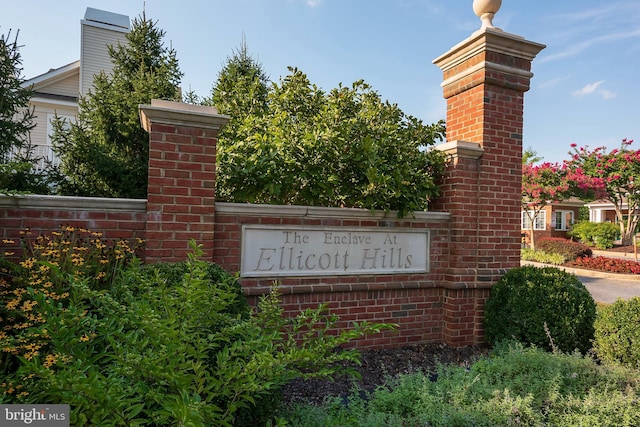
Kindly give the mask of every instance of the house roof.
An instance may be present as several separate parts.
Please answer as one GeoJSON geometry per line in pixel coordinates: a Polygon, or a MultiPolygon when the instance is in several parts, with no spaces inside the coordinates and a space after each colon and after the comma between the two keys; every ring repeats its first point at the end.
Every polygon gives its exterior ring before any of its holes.
{"type": "Polygon", "coordinates": [[[27,87],[31,86],[34,91],[38,92],[38,90],[46,86],[67,78],[76,73],[79,77],[80,64],[79,60],[58,68],[52,69],[42,74],[27,80],[22,83],[22,87],[27,87]]]}

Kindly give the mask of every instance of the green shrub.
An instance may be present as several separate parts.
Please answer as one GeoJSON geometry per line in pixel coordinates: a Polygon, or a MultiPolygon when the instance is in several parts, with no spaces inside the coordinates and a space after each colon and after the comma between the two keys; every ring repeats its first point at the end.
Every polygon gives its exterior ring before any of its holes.
{"type": "Polygon", "coordinates": [[[529,344],[548,349],[558,349],[569,352],[576,349],[585,353],[590,347],[594,332],[593,325],[595,317],[595,302],[585,287],[574,275],[553,267],[537,268],[530,265],[513,269],[506,273],[492,289],[485,308],[486,339],[492,345],[504,340],[514,339],[525,344],[529,344]]]}
{"type": "MultiPolygon", "coordinates": [[[[67,403],[72,407],[70,424],[107,426],[136,425],[170,426],[179,425],[203,426],[263,425],[269,421],[277,404],[277,391],[289,380],[299,377],[330,376],[346,370],[341,362],[359,360],[356,350],[335,351],[342,345],[362,336],[392,327],[388,325],[354,324],[352,328],[335,332],[339,317],[327,312],[327,305],[305,310],[292,319],[284,317],[277,290],[262,298],[256,312],[248,311],[234,278],[198,258],[202,251],[194,243],[187,262],[172,266],[165,265],[143,266],[133,257],[128,265],[119,264],[110,278],[84,264],[77,275],[41,258],[51,254],[45,250],[23,261],[21,283],[27,279],[39,286],[17,289],[4,282],[0,283],[1,348],[3,360],[3,381],[0,387],[0,403],[67,403]],[[12,314],[23,312],[19,320],[12,314]]],[[[118,262],[126,255],[117,247],[107,253],[118,262]]],[[[75,263],[66,265],[71,270],[75,263]]]]}
{"type": "Polygon", "coordinates": [[[521,251],[521,259],[525,261],[531,261],[543,263],[548,264],[561,265],[565,262],[565,258],[562,255],[554,253],[547,253],[539,250],[535,250],[528,248],[522,248],[521,251]]]}
{"type": "Polygon", "coordinates": [[[620,232],[619,226],[611,222],[595,223],[587,221],[576,223],[567,234],[571,237],[579,239],[583,243],[589,245],[594,246],[598,249],[607,249],[613,247],[615,239],[619,236],[620,232]]]}
{"type": "Polygon", "coordinates": [[[614,303],[599,310],[595,323],[594,349],[599,358],[605,361],[616,362],[636,368],[640,368],[640,297],[635,297],[628,300],[619,300],[614,303]]]}
{"type": "Polygon", "coordinates": [[[497,346],[489,356],[481,359],[469,367],[452,365],[440,367],[436,381],[431,380],[429,373],[420,372],[392,378],[364,398],[357,390],[349,396],[347,407],[341,400],[332,399],[320,407],[297,405],[280,415],[291,425],[298,427],[315,426],[361,426],[372,427],[403,426],[585,426],[630,427],[640,425],[640,412],[637,407],[640,396],[640,381],[636,372],[627,368],[600,365],[591,358],[575,354],[549,353],[542,350],[509,342],[497,346]]]}
{"type": "Polygon", "coordinates": [[[564,258],[565,262],[573,260],[579,257],[587,256],[591,256],[592,252],[590,248],[583,244],[566,239],[560,238],[541,238],[536,243],[536,250],[552,254],[559,254],[564,258]]]}

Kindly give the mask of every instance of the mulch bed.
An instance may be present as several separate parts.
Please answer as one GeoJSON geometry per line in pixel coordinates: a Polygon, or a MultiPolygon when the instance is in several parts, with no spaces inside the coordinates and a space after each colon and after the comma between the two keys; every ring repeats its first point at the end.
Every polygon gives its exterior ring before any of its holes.
{"type": "Polygon", "coordinates": [[[354,367],[360,374],[362,378],[356,381],[347,375],[325,380],[294,380],[282,389],[284,403],[305,402],[318,405],[323,402],[326,397],[333,396],[346,396],[357,387],[360,390],[371,391],[391,377],[418,371],[429,373],[434,373],[438,364],[450,365],[451,364],[469,366],[481,356],[487,354],[489,348],[482,346],[475,346],[455,348],[442,344],[426,344],[428,345],[412,346],[392,349],[362,350],[361,355],[362,364],[354,367]]]}

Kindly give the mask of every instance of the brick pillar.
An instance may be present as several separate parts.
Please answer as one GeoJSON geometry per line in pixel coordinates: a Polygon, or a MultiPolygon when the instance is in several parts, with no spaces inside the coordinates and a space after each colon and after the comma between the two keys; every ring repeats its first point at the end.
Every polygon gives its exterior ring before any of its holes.
{"type": "Polygon", "coordinates": [[[145,257],[147,262],[184,260],[189,249],[188,242],[193,239],[203,246],[206,258],[211,258],[213,253],[213,242],[215,203],[216,151],[218,130],[227,123],[229,117],[218,114],[216,108],[197,106],[176,102],[152,100],[151,105],[140,105],[140,115],[142,126],[149,134],[149,151],[146,244],[145,257]]]}
{"type": "Polygon", "coordinates": [[[450,266],[446,279],[443,305],[445,322],[443,336],[445,342],[460,344],[472,344],[483,338],[481,310],[489,289],[507,269],[518,266],[520,259],[520,217],[522,162],[523,105],[524,94],[529,88],[532,60],[545,46],[493,28],[486,28],[477,32],[433,61],[443,70],[444,80],[442,85],[447,104],[447,142],[438,147],[449,155],[450,161],[441,196],[433,205],[433,210],[445,210],[451,213],[451,235],[450,266]],[[469,307],[475,307],[476,313],[470,316],[469,307]]]}

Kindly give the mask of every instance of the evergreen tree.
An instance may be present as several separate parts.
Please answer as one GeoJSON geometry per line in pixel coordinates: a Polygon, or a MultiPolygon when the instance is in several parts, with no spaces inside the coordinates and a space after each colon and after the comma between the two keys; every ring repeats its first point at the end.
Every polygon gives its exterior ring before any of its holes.
{"type": "Polygon", "coordinates": [[[35,126],[33,122],[33,111],[27,107],[32,94],[31,89],[21,87],[24,80],[21,76],[22,70],[21,66],[22,62],[17,41],[18,33],[12,41],[10,32],[6,35],[0,35],[0,154],[4,161],[12,153],[23,148],[27,144],[30,130],[35,126]]]}
{"type": "Polygon", "coordinates": [[[227,62],[223,66],[222,70],[218,73],[217,80],[211,92],[211,97],[205,99],[203,103],[216,107],[219,113],[231,116],[231,120],[222,130],[219,135],[219,143],[224,145],[226,141],[235,141],[244,136],[237,134],[243,122],[251,117],[260,117],[267,113],[267,100],[269,89],[269,80],[260,63],[249,54],[244,36],[241,47],[233,52],[232,56],[227,58],[227,62]]]}
{"type": "Polygon", "coordinates": [[[147,19],[144,11],[141,17],[134,19],[131,31],[126,35],[127,43],[109,47],[109,54],[114,65],[112,74],[101,73],[95,76],[93,89],[79,101],[80,108],[77,123],[65,125],[63,119],[55,119],[53,140],[55,148],[62,161],[62,172],[66,179],[60,184],[60,193],[87,196],[145,198],[147,193],[148,134],[140,125],[138,109],[139,104],[149,104],[152,99],[180,100],[179,85],[182,74],[179,69],[176,53],[172,48],[165,47],[162,40],[166,32],[157,27],[157,23],[147,19]]]}
{"type": "Polygon", "coordinates": [[[33,109],[29,107],[29,101],[33,93],[31,87],[23,87],[22,64],[18,41],[18,32],[12,40],[10,30],[7,35],[0,35],[0,189],[7,191],[36,192],[41,194],[49,192],[48,176],[37,170],[35,165],[40,159],[35,156],[30,141],[30,132],[35,126],[33,109]]]}

